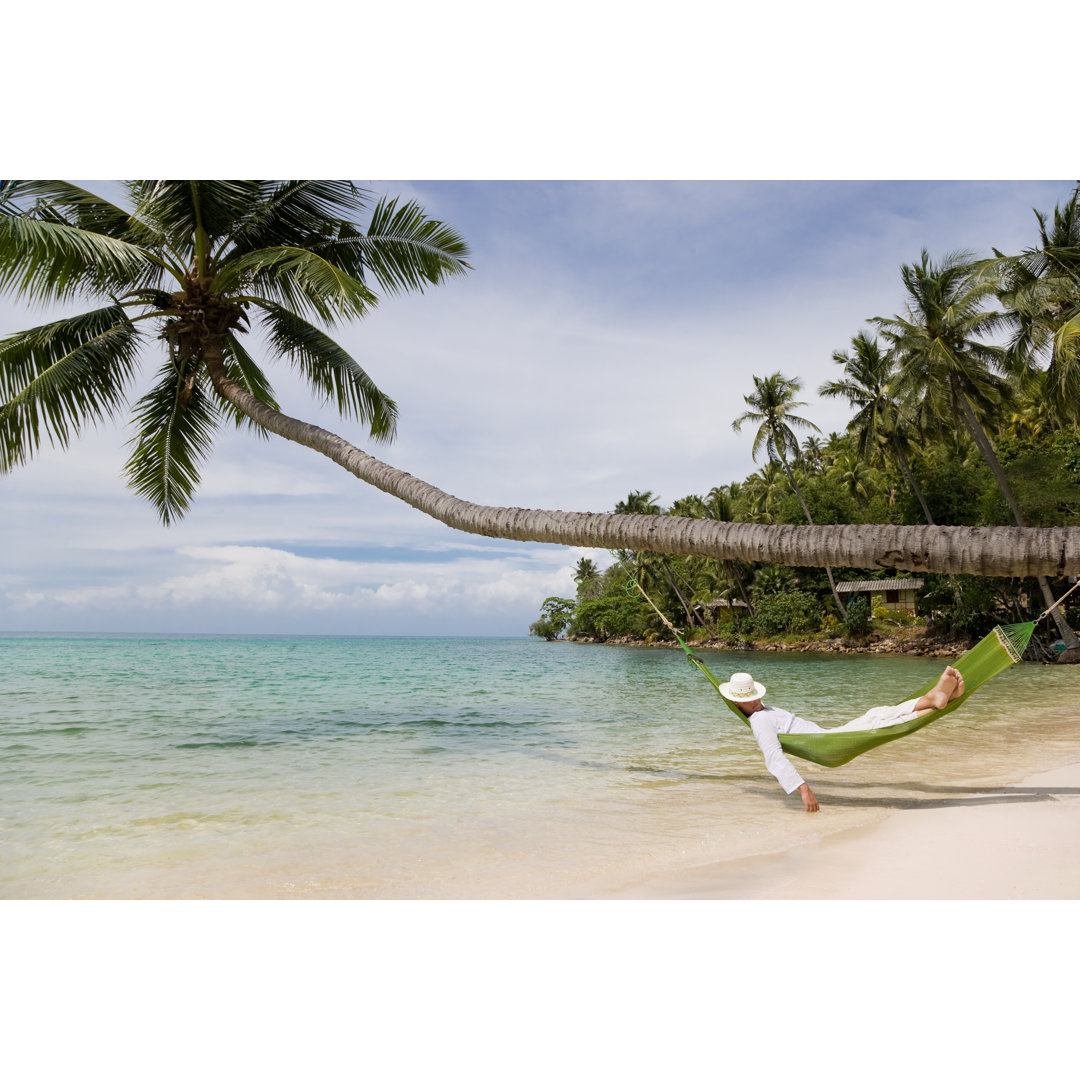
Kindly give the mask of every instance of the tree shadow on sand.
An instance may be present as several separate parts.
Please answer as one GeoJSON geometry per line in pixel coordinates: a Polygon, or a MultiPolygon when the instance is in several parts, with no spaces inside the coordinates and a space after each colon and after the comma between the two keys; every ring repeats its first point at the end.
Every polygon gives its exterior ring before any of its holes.
{"type": "MultiPolygon", "coordinates": [[[[1061,797],[1080,796],[1080,787],[1056,785],[1040,786],[930,784],[911,781],[872,784],[816,777],[813,784],[815,791],[827,798],[828,805],[896,809],[934,809],[981,806],[1002,803],[1031,803],[1053,801],[1061,797]],[[877,794],[881,788],[893,789],[896,794],[877,794]],[[866,794],[844,794],[843,789],[866,794]]],[[[760,773],[704,773],[660,766],[579,760],[546,752],[537,755],[593,770],[642,774],[675,781],[693,780],[739,786],[740,790],[782,803],[788,802],[790,797],[774,786],[759,785],[760,773]]]]}
{"type": "MultiPolygon", "coordinates": [[[[889,784],[841,781],[818,777],[813,784],[815,791],[827,799],[829,805],[897,809],[934,809],[982,806],[1000,803],[1029,803],[1053,801],[1063,797],[1080,796],[1080,787],[1056,785],[1041,786],[985,785],[945,785],[903,781],[889,784]],[[890,794],[880,792],[881,788],[892,789],[890,794]],[[845,794],[843,789],[863,794],[845,794]]],[[[647,766],[621,766],[630,772],[647,773],[671,779],[683,779],[740,784],[741,790],[786,803],[791,797],[776,788],[756,785],[757,776],[748,774],[709,774],[647,766]]]]}
{"type": "MultiPolygon", "coordinates": [[[[994,784],[979,786],[957,785],[939,785],[910,782],[874,785],[817,778],[813,784],[814,790],[827,801],[827,805],[867,808],[872,807],[892,809],[935,809],[982,806],[1006,803],[1034,803],[1056,801],[1062,797],[1080,796],[1080,787],[1052,785],[1044,786],[1017,786],[994,784]],[[894,789],[896,794],[874,793],[882,787],[894,789]],[[842,789],[857,790],[866,794],[843,794],[842,789]],[[926,797],[935,794],[943,797],[926,797]]],[[[767,788],[743,784],[743,790],[784,801],[791,797],[767,788]]]]}

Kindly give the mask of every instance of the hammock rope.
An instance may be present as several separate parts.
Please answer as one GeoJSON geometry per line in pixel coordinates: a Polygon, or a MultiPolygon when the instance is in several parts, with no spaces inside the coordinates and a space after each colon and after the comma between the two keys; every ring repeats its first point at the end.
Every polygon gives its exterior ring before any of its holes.
{"type": "Polygon", "coordinates": [[[1036,625],[1056,608],[1074,591],[1080,587],[1080,578],[1076,583],[1053,604],[1034,620],[1036,625]]]}
{"type": "MultiPolygon", "coordinates": [[[[870,750],[915,732],[959,707],[984,683],[1020,660],[1030,641],[1036,625],[1053,608],[1049,608],[1035,621],[997,626],[952,665],[964,677],[965,693],[939,710],[932,710],[925,715],[902,723],[872,730],[780,734],[779,740],[785,752],[827,767],[837,767],[870,750]]],[[[690,662],[702,672],[719,693],[720,684],[716,677],[686,643],[676,629],[651,600],[635,577],[628,575],[630,580],[675,637],[690,662]]],[[[732,712],[750,728],[750,720],[735,703],[720,695],[732,712]]],[[[901,700],[921,697],[937,684],[936,677],[916,692],[901,700]]]]}

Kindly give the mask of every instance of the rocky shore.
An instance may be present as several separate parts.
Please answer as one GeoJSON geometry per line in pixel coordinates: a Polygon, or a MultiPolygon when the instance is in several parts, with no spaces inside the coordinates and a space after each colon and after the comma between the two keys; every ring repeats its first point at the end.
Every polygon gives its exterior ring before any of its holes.
{"type": "MultiPolygon", "coordinates": [[[[864,640],[855,640],[840,636],[798,640],[738,638],[709,638],[687,642],[696,650],[728,651],[815,652],[838,654],[883,654],[919,656],[944,659],[956,659],[974,645],[977,641],[928,634],[922,626],[908,626],[889,631],[875,630],[864,640]]],[[[579,643],[618,645],[649,648],[680,648],[673,638],[644,639],[624,636],[601,639],[584,635],[562,639],[579,643]]],[[[1080,650],[1051,650],[1034,638],[1024,660],[1046,663],[1080,664],[1080,650]]]]}
{"type": "MultiPolygon", "coordinates": [[[[853,641],[840,637],[798,642],[744,639],[735,642],[717,639],[707,639],[690,642],[691,647],[698,650],[729,651],[748,650],[782,652],[819,652],[843,654],[887,654],[923,656],[948,659],[960,657],[970,646],[972,642],[908,635],[896,637],[872,633],[865,641],[853,641]]],[[[591,637],[579,636],[566,639],[577,643],[617,645],[651,648],[679,648],[677,641],[660,639],[651,641],[629,637],[612,637],[603,640],[591,637]]]]}

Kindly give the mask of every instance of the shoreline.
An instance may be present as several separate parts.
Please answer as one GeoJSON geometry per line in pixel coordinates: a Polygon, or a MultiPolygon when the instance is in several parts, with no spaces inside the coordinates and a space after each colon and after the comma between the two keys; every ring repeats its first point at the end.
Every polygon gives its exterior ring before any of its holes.
{"type": "MultiPolygon", "coordinates": [[[[975,644],[969,641],[949,641],[942,639],[919,639],[872,636],[865,644],[856,644],[841,638],[833,638],[816,641],[793,642],[758,640],[748,640],[732,644],[713,639],[687,643],[695,650],[723,652],[765,652],[822,653],[838,655],[889,655],[957,659],[975,644]]],[[[626,637],[614,637],[602,640],[588,637],[556,639],[555,643],[588,644],[680,650],[679,642],[671,640],[648,640],[626,637]]]]}
{"type": "Polygon", "coordinates": [[[813,900],[1080,900],[1080,759],[1065,764],[1027,776],[1016,783],[964,783],[946,791],[943,798],[920,800],[914,805],[895,808],[883,820],[797,843],[783,852],[698,864],[646,876],[630,884],[580,892],[582,899],[813,900]]]}
{"type": "MultiPolygon", "coordinates": [[[[0,892],[6,899],[381,899],[534,900],[644,898],[844,898],[871,894],[849,875],[881,851],[900,859],[903,837],[921,817],[932,827],[910,854],[922,857],[952,817],[981,824],[943,863],[948,872],[973,848],[1010,833],[1015,813],[1044,812],[1055,820],[1019,823],[1020,835],[1056,836],[1058,808],[1076,806],[1080,775],[1023,783],[1059,768],[1080,767],[1080,667],[1017,665],[927,738],[898,741],[837,771],[807,763],[807,779],[822,801],[822,813],[806,814],[767,774],[756,745],[685,669],[632,650],[545,650],[521,640],[447,647],[433,641],[405,658],[396,642],[294,644],[186,642],[163,677],[158,654],[134,643],[89,649],[77,642],[11,652],[12,688],[26,695],[21,714],[8,717],[7,806],[0,892]],[[165,690],[199,676],[211,656],[222,666],[195,698],[165,690]],[[835,861],[836,846],[870,835],[870,855],[835,861]],[[825,866],[825,878],[815,883],[805,873],[825,866]]],[[[831,717],[848,688],[869,702],[938,661],[770,653],[774,676],[813,711],[831,717]]],[[[1080,897],[1074,883],[1043,880],[1080,854],[1051,841],[1030,869],[1012,852],[1013,876],[1042,898],[1080,897]]],[[[916,858],[903,879],[925,889],[942,877],[916,858]]],[[[972,896],[1023,895],[984,874],[972,896]]],[[[879,887],[896,896],[896,872],[879,887]]]]}

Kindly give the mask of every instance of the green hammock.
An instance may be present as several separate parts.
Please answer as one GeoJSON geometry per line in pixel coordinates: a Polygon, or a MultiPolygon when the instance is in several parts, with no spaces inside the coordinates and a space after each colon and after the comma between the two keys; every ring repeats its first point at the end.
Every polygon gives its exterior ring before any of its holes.
{"type": "MultiPolygon", "coordinates": [[[[841,766],[864,752],[914,732],[957,708],[986,681],[1020,660],[1033,634],[1038,620],[996,627],[952,665],[964,678],[965,693],[942,708],[905,722],[871,730],[779,734],[778,738],[785,752],[827,767],[841,766]]],[[[629,579],[671,631],[691,663],[699,669],[719,692],[720,683],[706,665],[689,647],[675,628],[650,599],[632,574],[629,579]]],[[[735,703],[720,695],[728,706],[749,728],[750,720],[735,703]]],[[[900,700],[921,697],[937,683],[935,677],[917,691],[900,700]]]]}
{"type": "MultiPolygon", "coordinates": [[[[1035,622],[996,627],[952,665],[964,677],[965,693],[942,708],[905,722],[871,730],[837,731],[779,734],[778,739],[785,752],[827,767],[835,767],[845,764],[864,752],[914,732],[957,708],[986,681],[1020,660],[1034,630],[1035,622]]],[[[690,660],[702,670],[719,692],[719,683],[700,659],[691,654],[690,660]]],[[[731,710],[749,727],[750,720],[733,701],[722,698],[731,710]]],[[[917,691],[901,700],[921,697],[938,682],[935,677],[917,691]]]]}

